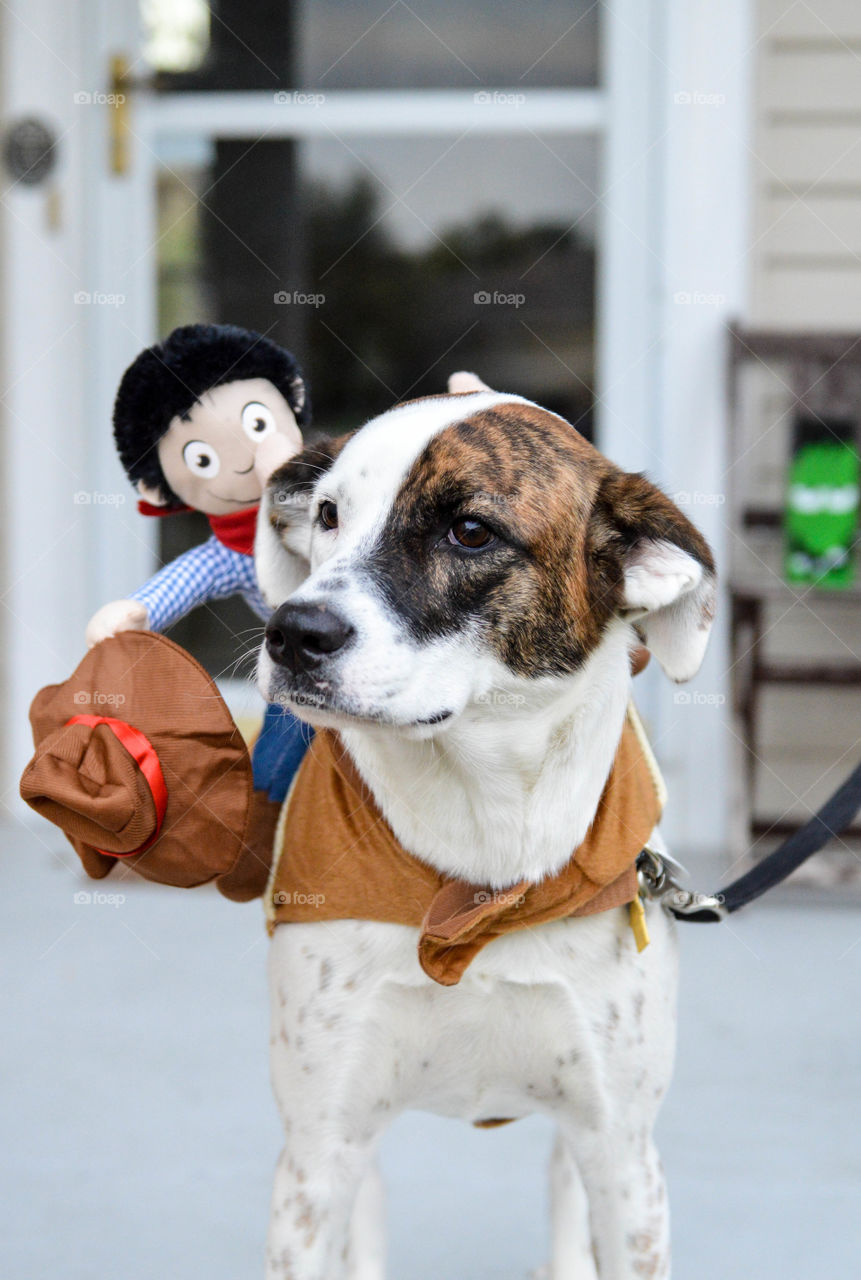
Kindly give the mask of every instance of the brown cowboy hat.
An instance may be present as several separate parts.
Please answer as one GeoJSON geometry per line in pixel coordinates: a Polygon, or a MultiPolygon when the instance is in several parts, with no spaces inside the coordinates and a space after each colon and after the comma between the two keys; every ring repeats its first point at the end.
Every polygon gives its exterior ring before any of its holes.
{"type": "Polygon", "coordinates": [[[251,762],[246,745],[210,675],[179,645],[156,633],[127,631],[91,649],[68,681],[42,689],[31,704],[30,716],[36,750],[21,779],[20,791],[27,803],[65,832],[90,876],[101,879],[120,861],[147,879],[187,888],[215,879],[224,895],[242,901],[262,893],[271,856],[272,805],[260,805],[253,789],[251,762]]]}

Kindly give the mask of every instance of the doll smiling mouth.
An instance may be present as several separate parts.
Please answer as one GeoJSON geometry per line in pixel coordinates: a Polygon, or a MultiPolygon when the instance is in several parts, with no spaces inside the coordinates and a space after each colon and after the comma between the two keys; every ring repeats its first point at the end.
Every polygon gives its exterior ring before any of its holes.
{"type": "Polygon", "coordinates": [[[210,490],[205,490],[209,495],[220,501],[232,503],[239,505],[252,505],[259,502],[259,494],[252,495],[247,498],[234,498],[224,495],[220,495],[210,490]]]}

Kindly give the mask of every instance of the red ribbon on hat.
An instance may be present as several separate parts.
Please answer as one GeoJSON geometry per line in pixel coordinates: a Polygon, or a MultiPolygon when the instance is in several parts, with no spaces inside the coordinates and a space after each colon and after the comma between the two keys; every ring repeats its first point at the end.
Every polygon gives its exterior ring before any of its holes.
{"type": "Polygon", "coordinates": [[[136,849],[123,853],[97,849],[98,852],[110,857],[126,857],[141,853],[150,847],[159,837],[167,807],[168,793],[160,763],[155,749],[143,733],[126,722],[115,718],[83,714],[78,714],[69,719],[67,725],[81,724],[93,728],[103,724],[108,727],[137,763],[150,789],[156,809],[156,826],[152,835],[136,849]]]}

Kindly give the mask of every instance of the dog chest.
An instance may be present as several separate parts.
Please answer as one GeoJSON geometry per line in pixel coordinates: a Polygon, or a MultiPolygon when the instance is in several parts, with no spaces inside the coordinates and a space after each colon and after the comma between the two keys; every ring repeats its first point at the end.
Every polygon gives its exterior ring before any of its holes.
{"type": "Polygon", "coordinates": [[[623,909],[581,919],[556,921],[527,932],[509,934],[488,944],[456,987],[446,988],[430,981],[415,965],[416,929],[361,920],[276,927],[272,941],[273,1075],[287,1097],[305,1079],[326,1079],[334,1096],[348,1097],[358,1116],[382,1105],[395,1111],[416,1107],[471,1121],[572,1108],[585,1116],[604,1099],[606,1089],[654,1088],[668,1072],[673,1048],[676,961],[674,925],[659,908],[650,908],[651,947],[638,956],[623,909]]]}

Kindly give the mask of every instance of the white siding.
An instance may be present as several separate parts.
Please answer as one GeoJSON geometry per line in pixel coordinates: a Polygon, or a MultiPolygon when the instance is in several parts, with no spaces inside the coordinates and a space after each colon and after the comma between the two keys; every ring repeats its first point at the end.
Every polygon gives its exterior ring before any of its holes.
{"type": "MultiPolygon", "coordinates": [[[[744,320],[750,327],[794,331],[861,331],[861,4],[856,0],[819,0],[815,3],[757,0],[752,160],[751,307],[744,320]]],[[[761,817],[804,819],[844,777],[857,759],[861,690],[790,687],[768,687],[762,694],[758,724],[757,810],[761,817]]],[[[782,506],[795,405],[788,366],[767,368],[754,361],[743,372],[741,440],[732,473],[735,496],[759,507],[778,509],[782,506]]],[[[790,661],[802,654],[810,660],[850,663],[860,657],[858,606],[821,592],[809,592],[799,601],[774,601],[765,612],[765,647],[768,657],[790,661]]],[[[775,546],[773,572],[781,571],[775,546]]],[[[845,853],[845,846],[836,843],[835,854],[845,853]]],[[[737,560],[741,542],[733,539],[737,560]]]]}
{"type": "Polygon", "coordinates": [[[755,120],[753,135],[753,214],[751,324],[765,327],[819,329],[861,329],[861,5],[852,0],[817,0],[815,7],[802,3],[787,5],[784,0],[758,0],[757,13],[755,120]]]}

